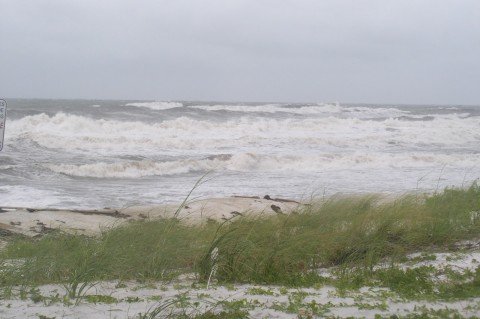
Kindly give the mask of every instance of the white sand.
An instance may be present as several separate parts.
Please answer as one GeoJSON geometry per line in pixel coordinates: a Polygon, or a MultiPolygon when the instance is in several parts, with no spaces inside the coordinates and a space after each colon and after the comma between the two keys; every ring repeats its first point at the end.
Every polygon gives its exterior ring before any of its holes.
{"type": "MultiPolygon", "coordinates": [[[[420,313],[424,309],[445,309],[456,310],[464,316],[474,316],[480,314],[480,298],[451,302],[406,301],[395,297],[381,297],[387,289],[375,288],[363,288],[359,291],[350,293],[345,296],[339,296],[333,287],[324,287],[317,289],[288,289],[276,286],[263,286],[241,285],[229,287],[221,286],[193,288],[191,281],[185,280],[172,284],[150,283],[146,285],[132,282],[125,283],[126,287],[116,288],[117,282],[102,282],[89,289],[86,295],[100,295],[113,297],[117,300],[111,304],[87,302],[84,298],[78,305],[66,305],[60,300],[50,304],[51,301],[42,301],[35,303],[28,294],[25,300],[16,297],[2,301],[0,305],[0,317],[5,319],[10,318],[37,318],[41,315],[58,318],[137,318],[139,313],[144,313],[172,300],[177,300],[165,310],[163,314],[185,311],[192,315],[210,310],[218,312],[229,307],[220,305],[223,302],[242,302],[249,314],[250,318],[297,318],[300,313],[309,314],[308,305],[314,302],[322,309],[315,319],[326,315],[330,316],[374,318],[377,313],[387,317],[393,314],[402,315],[413,313],[420,313]],[[258,294],[253,290],[259,288],[273,295],[258,294]],[[305,296],[296,304],[294,297],[302,294],[305,296]]],[[[39,287],[42,296],[65,296],[65,288],[58,284],[39,287]]]]}
{"type": "MultiPolygon", "coordinates": [[[[299,318],[299,314],[310,314],[309,305],[315,302],[317,313],[311,318],[318,318],[326,316],[375,318],[376,313],[386,317],[394,314],[398,315],[419,314],[427,310],[435,310],[446,309],[457,312],[465,317],[478,316],[480,312],[480,298],[448,302],[440,301],[405,300],[385,288],[375,287],[364,287],[358,291],[348,292],[344,295],[339,294],[335,288],[327,286],[316,288],[295,289],[276,286],[258,286],[250,285],[224,286],[212,285],[209,290],[203,285],[198,284],[194,275],[185,275],[170,284],[155,282],[142,283],[132,282],[98,282],[82,295],[94,295],[109,296],[115,298],[112,303],[88,301],[85,297],[80,299],[78,305],[65,303],[61,300],[66,293],[65,287],[61,285],[47,285],[36,288],[45,299],[35,302],[30,291],[31,287],[24,288],[27,293],[21,298],[20,287],[15,287],[12,296],[5,296],[0,304],[0,318],[37,318],[41,315],[51,318],[137,318],[139,313],[145,314],[159,306],[173,302],[164,310],[163,315],[184,311],[192,316],[210,310],[216,312],[228,309],[228,303],[234,302],[249,312],[250,318],[299,318]]],[[[436,260],[422,261],[418,254],[411,255],[411,260],[402,265],[407,268],[428,265],[441,269],[460,267],[464,271],[478,268],[479,247],[467,251],[434,253],[436,260]]]]}
{"type": "Polygon", "coordinates": [[[219,220],[231,218],[237,214],[247,215],[252,214],[263,214],[267,215],[278,214],[272,209],[272,205],[279,207],[282,213],[288,213],[299,207],[300,203],[245,197],[229,197],[198,200],[189,202],[175,215],[179,205],[148,206],[138,206],[121,209],[108,209],[95,211],[36,209],[31,213],[25,208],[3,208],[4,212],[0,212],[0,230],[32,236],[41,235],[51,229],[60,229],[66,232],[93,235],[99,234],[103,230],[116,226],[131,220],[164,218],[174,216],[189,223],[197,223],[210,219],[219,220]]]}

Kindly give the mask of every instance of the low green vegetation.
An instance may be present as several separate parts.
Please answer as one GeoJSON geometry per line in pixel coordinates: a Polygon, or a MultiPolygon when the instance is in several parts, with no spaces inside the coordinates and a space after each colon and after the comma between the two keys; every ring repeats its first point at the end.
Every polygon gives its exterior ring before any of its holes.
{"type": "Polygon", "coordinates": [[[264,289],[260,287],[251,287],[253,288],[249,288],[246,293],[252,295],[268,295],[272,296],[275,295],[274,291],[273,291],[269,289],[264,289]]]}
{"type": "Polygon", "coordinates": [[[432,267],[423,266],[419,267],[402,269],[394,266],[385,269],[380,269],[373,271],[355,268],[344,270],[340,273],[336,279],[330,281],[330,284],[337,287],[341,295],[345,296],[344,292],[358,289],[364,286],[389,288],[390,291],[395,293],[398,297],[405,299],[448,300],[456,300],[480,297],[480,266],[474,272],[468,271],[455,270],[450,268],[439,270],[432,267]],[[443,275],[445,278],[439,282],[438,278],[443,275]]]}
{"type": "Polygon", "coordinates": [[[425,307],[415,307],[414,312],[410,314],[403,316],[398,316],[396,315],[384,317],[380,315],[376,315],[375,319],[425,319],[441,318],[442,319],[477,319],[477,316],[465,316],[461,314],[461,312],[455,309],[447,309],[449,308],[441,309],[434,309],[430,308],[423,306],[425,307]]]}
{"type": "Polygon", "coordinates": [[[234,319],[249,318],[248,310],[254,309],[256,307],[244,299],[233,301],[212,301],[207,310],[203,309],[198,301],[193,301],[184,294],[179,294],[174,297],[167,300],[160,301],[159,303],[151,307],[147,311],[138,314],[135,318],[142,319],[167,318],[178,319],[208,319],[212,318],[219,319],[234,319]]]}
{"type": "MultiPolygon", "coordinates": [[[[136,280],[142,283],[152,280],[170,280],[183,273],[195,273],[199,282],[206,282],[211,275],[220,283],[280,284],[288,287],[333,284],[342,289],[352,289],[372,284],[388,287],[406,297],[439,294],[447,298],[460,294],[466,296],[480,296],[480,270],[443,288],[432,281],[432,270],[428,268],[403,270],[393,267],[397,261],[402,261],[407,253],[436,248],[448,249],[461,240],[478,237],[480,233],[480,187],[475,183],[466,189],[451,188],[432,195],[408,195],[391,202],[382,202],[378,196],[364,196],[340,197],[306,206],[291,214],[279,214],[272,216],[244,217],[238,216],[224,223],[209,221],[201,225],[188,225],[176,219],[134,222],[104,232],[101,236],[93,238],[56,232],[50,233],[39,239],[16,238],[0,254],[0,286],[36,285],[50,283],[63,283],[72,299],[84,298],[88,289],[93,283],[103,280],[136,280]],[[336,266],[339,270],[334,279],[318,276],[317,268],[336,266]],[[374,265],[381,261],[391,261],[392,268],[374,270],[374,265]],[[216,257],[212,258],[213,251],[219,252],[216,257]]],[[[259,290],[250,292],[268,295],[270,291],[259,290]]],[[[433,260],[432,255],[424,255],[423,260],[433,260]]],[[[317,312],[313,305],[311,311],[317,312]]]]}

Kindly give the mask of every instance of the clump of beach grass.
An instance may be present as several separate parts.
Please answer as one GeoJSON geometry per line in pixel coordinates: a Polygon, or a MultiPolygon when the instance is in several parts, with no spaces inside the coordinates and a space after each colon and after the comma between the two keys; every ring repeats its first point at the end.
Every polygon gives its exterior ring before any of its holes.
{"type": "MultiPolygon", "coordinates": [[[[361,266],[370,269],[381,260],[387,257],[393,261],[398,260],[407,253],[433,247],[445,247],[461,240],[480,236],[480,221],[476,217],[480,209],[480,188],[476,183],[467,189],[447,189],[440,193],[424,197],[410,195],[399,198],[393,202],[379,203],[377,196],[350,197],[334,198],[322,204],[309,206],[296,214],[240,219],[225,224],[212,243],[219,251],[217,276],[219,280],[261,283],[303,284],[315,280],[315,268],[333,266],[361,266]]],[[[205,277],[209,269],[200,269],[199,272],[205,277]]]]}
{"type": "Polygon", "coordinates": [[[14,241],[2,252],[2,260],[19,259],[23,262],[15,267],[9,267],[8,263],[3,262],[3,270],[0,279],[1,284],[31,284],[60,283],[74,281],[81,277],[82,281],[107,280],[111,279],[144,281],[149,280],[167,280],[173,278],[178,274],[192,269],[195,263],[201,256],[205,244],[209,226],[196,227],[184,225],[177,220],[168,220],[135,222],[106,231],[98,237],[88,237],[81,235],[74,235],[57,232],[52,233],[39,239],[22,238],[14,241]]]}
{"type": "Polygon", "coordinates": [[[132,222],[107,231],[97,237],[88,237],[54,232],[38,239],[20,238],[11,242],[1,253],[0,285],[31,285],[72,282],[76,284],[80,277],[83,282],[91,282],[103,280],[169,280],[182,273],[195,273],[200,281],[207,281],[212,273],[212,267],[216,267],[215,278],[218,282],[230,283],[235,282],[265,284],[280,284],[290,286],[305,286],[324,283],[326,279],[318,275],[317,269],[321,267],[360,267],[366,271],[373,272],[373,266],[382,260],[389,259],[393,263],[401,259],[408,253],[438,247],[448,248],[458,241],[479,237],[480,233],[480,186],[475,182],[468,188],[450,188],[432,195],[408,195],[389,202],[381,201],[377,195],[340,197],[309,205],[291,214],[239,216],[223,223],[211,221],[196,225],[187,225],[175,218],[132,222]],[[211,256],[213,251],[219,252],[213,264],[211,256]],[[22,260],[13,267],[10,260],[22,260]]]}

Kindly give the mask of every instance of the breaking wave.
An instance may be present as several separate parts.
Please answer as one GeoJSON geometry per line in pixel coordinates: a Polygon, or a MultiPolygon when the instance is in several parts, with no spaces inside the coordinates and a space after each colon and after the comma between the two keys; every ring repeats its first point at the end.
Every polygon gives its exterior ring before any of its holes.
{"type": "Polygon", "coordinates": [[[183,107],[191,109],[198,109],[208,111],[222,111],[248,113],[286,113],[304,115],[329,115],[343,113],[351,117],[364,118],[387,117],[394,117],[411,114],[410,112],[391,107],[388,108],[384,107],[347,106],[342,106],[337,103],[330,104],[324,103],[301,105],[267,104],[255,105],[257,104],[216,104],[212,105],[206,104],[198,104],[185,105],[180,102],[155,101],[153,102],[141,102],[127,103],[126,106],[131,106],[156,110],[165,110],[183,107]]]}
{"type": "Polygon", "coordinates": [[[58,113],[53,116],[38,114],[11,121],[6,136],[6,145],[16,138],[27,138],[44,147],[71,151],[90,152],[105,154],[167,154],[185,152],[190,155],[215,153],[220,149],[242,151],[257,151],[300,150],[310,152],[332,148],[343,149],[357,149],[384,150],[399,147],[401,152],[408,148],[418,148],[426,151],[431,147],[458,147],[480,143],[480,117],[464,118],[454,114],[437,116],[427,121],[407,121],[396,118],[390,118],[380,121],[333,117],[298,119],[277,119],[261,117],[244,117],[221,122],[215,121],[199,120],[183,117],[152,124],[138,121],[124,121],[96,119],[64,113],[58,113]]]}
{"type": "Polygon", "coordinates": [[[231,154],[221,154],[199,159],[184,159],[160,162],[149,160],[108,163],[102,162],[98,163],[77,165],[68,164],[46,165],[46,167],[55,172],[72,176],[104,178],[136,178],[148,176],[159,176],[183,174],[192,172],[223,171],[249,172],[253,171],[260,172],[280,172],[284,171],[299,172],[313,172],[334,170],[380,168],[392,168],[413,167],[418,168],[435,167],[452,164],[466,166],[475,165],[480,159],[480,155],[471,156],[435,154],[431,153],[394,154],[370,153],[341,155],[337,154],[322,154],[314,156],[280,156],[249,153],[231,154]]]}
{"type": "Polygon", "coordinates": [[[217,104],[213,105],[203,104],[199,104],[185,105],[179,102],[174,102],[157,101],[153,102],[141,102],[129,103],[125,106],[132,106],[144,108],[148,108],[154,110],[164,110],[182,107],[193,109],[198,109],[208,111],[223,111],[247,113],[286,113],[304,115],[329,115],[343,113],[351,117],[364,118],[387,117],[393,117],[410,114],[410,112],[395,108],[391,108],[355,106],[350,107],[342,106],[337,103],[332,104],[324,103],[301,105],[264,104],[260,105],[246,104],[217,104]]]}
{"type": "Polygon", "coordinates": [[[145,102],[127,103],[126,106],[142,107],[154,110],[164,110],[176,108],[181,107],[183,107],[183,104],[179,102],[164,102],[158,101],[160,102],[145,102]]]}
{"type": "Polygon", "coordinates": [[[315,114],[338,113],[342,111],[342,107],[338,105],[327,104],[306,106],[299,106],[295,107],[291,106],[284,106],[277,104],[251,105],[218,105],[192,105],[188,108],[200,109],[210,111],[228,111],[232,112],[255,113],[275,113],[280,112],[296,114],[315,114]]]}

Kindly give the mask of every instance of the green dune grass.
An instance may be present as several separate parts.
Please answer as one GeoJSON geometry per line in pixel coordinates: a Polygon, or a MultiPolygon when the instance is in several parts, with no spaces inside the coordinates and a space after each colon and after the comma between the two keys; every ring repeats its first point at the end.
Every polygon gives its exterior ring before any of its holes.
{"type": "Polygon", "coordinates": [[[239,282],[306,286],[325,281],[316,272],[317,268],[332,266],[361,269],[365,273],[371,272],[373,266],[381,260],[399,261],[408,253],[438,247],[447,249],[460,240],[475,238],[480,235],[480,187],[475,183],[466,189],[451,188],[432,195],[407,195],[390,202],[384,202],[376,195],[333,198],[323,202],[315,202],[291,214],[279,214],[275,216],[237,217],[223,223],[209,221],[201,225],[187,225],[176,219],[150,220],[130,223],[104,232],[101,236],[92,238],[55,232],[38,239],[20,238],[11,241],[1,253],[0,284],[4,286],[13,285],[34,285],[50,283],[76,283],[115,279],[122,280],[169,280],[183,273],[195,273],[199,281],[207,281],[210,275],[220,282],[239,282]],[[210,254],[214,249],[218,250],[218,257],[214,262],[210,254]]]}

